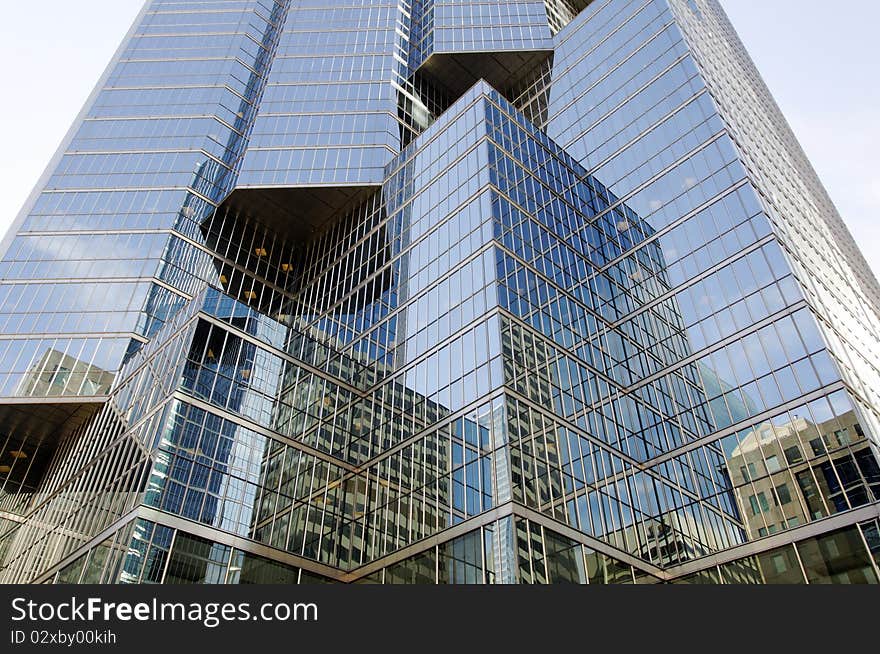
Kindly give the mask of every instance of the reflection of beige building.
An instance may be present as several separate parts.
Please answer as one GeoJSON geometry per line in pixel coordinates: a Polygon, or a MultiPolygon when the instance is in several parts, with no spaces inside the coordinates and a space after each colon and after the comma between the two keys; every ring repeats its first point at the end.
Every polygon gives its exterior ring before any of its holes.
{"type": "Polygon", "coordinates": [[[114,378],[114,374],[88,364],[62,352],[52,349],[46,351],[24,376],[15,395],[30,397],[71,395],[94,396],[107,394],[114,378]]]}
{"type": "Polygon", "coordinates": [[[745,526],[751,539],[758,538],[863,504],[876,498],[880,490],[880,480],[876,476],[876,466],[863,431],[853,411],[837,418],[817,425],[801,417],[777,427],[768,422],[748,433],[728,456],[728,469],[745,526]]]}

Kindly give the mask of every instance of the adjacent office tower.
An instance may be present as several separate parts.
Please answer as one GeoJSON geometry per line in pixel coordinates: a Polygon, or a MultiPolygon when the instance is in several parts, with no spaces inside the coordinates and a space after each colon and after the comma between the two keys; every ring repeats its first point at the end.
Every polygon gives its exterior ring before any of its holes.
{"type": "Polygon", "coordinates": [[[363,583],[877,583],[880,558],[880,288],[716,0],[150,0],[3,243],[0,275],[0,578],[3,582],[248,583],[358,582],[363,583]]]}

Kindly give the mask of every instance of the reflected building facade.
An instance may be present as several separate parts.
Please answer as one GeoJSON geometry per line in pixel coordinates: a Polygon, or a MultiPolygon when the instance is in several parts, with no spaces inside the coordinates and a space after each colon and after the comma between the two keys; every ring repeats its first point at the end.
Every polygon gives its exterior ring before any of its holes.
{"type": "Polygon", "coordinates": [[[351,0],[230,0],[208,3],[149,1],[3,244],[0,276],[0,582],[15,583],[877,583],[880,552],[880,344],[880,288],[715,0],[351,0]]]}

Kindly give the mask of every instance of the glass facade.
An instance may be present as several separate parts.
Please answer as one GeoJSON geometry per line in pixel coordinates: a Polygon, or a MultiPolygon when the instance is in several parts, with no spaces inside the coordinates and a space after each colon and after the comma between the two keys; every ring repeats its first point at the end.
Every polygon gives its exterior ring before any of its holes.
{"type": "Polygon", "coordinates": [[[316,0],[149,1],[0,252],[0,577],[5,583],[714,583],[718,584],[877,583],[880,579],[880,288],[715,0],[351,0],[343,4],[316,0]]]}

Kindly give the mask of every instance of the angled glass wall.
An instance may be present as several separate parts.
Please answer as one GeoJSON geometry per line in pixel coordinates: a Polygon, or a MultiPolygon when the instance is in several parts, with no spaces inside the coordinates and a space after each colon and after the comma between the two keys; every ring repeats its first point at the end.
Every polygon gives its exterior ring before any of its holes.
{"type": "Polygon", "coordinates": [[[879,493],[876,283],[715,1],[376,2],[227,2],[182,6],[149,2],[34,205],[23,213],[3,262],[0,342],[10,360],[0,410],[0,580],[8,582],[115,583],[877,583],[879,493]]]}

